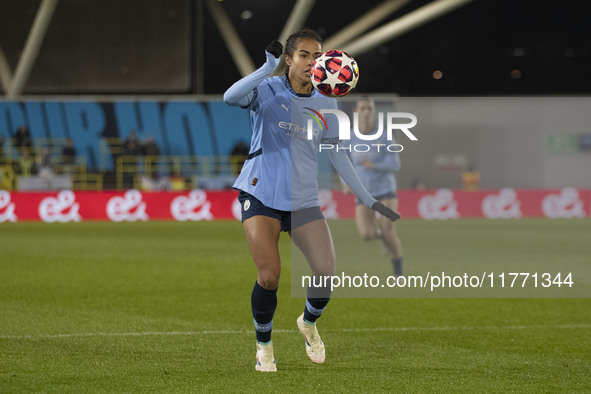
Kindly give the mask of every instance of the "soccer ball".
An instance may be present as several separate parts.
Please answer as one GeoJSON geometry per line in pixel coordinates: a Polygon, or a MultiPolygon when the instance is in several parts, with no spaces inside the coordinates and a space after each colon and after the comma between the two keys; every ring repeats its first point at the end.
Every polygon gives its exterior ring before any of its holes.
{"type": "Polygon", "coordinates": [[[318,57],[313,66],[311,72],[311,78],[313,86],[321,93],[330,97],[343,96],[351,92],[358,82],[359,74],[359,70],[356,61],[349,55],[345,52],[338,50],[329,50],[318,57]]]}

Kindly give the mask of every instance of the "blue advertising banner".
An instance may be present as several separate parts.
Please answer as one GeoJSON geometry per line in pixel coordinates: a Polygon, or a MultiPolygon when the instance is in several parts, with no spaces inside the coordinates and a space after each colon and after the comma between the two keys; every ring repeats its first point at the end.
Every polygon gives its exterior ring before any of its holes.
{"type": "MultiPolygon", "coordinates": [[[[85,100],[75,101],[58,101],[47,100],[43,101],[9,102],[0,102],[0,134],[9,142],[21,125],[28,126],[32,139],[61,138],[71,138],[78,154],[86,156],[89,170],[112,170],[114,166],[113,158],[106,160],[100,160],[101,146],[108,139],[119,139],[123,142],[134,130],[141,142],[152,136],[160,148],[161,155],[187,156],[192,155],[208,156],[229,155],[235,144],[241,140],[249,142],[251,133],[248,112],[238,108],[228,106],[220,100],[205,103],[193,101],[126,101],[102,102],[85,100]]],[[[4,150],[10,149],[5,142],[4,150]]]]}

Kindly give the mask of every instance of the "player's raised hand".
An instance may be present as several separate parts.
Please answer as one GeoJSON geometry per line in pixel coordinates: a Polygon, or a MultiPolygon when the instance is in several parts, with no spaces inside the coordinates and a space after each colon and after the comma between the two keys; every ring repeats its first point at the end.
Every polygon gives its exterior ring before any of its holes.
{"type": "Polygon", "coordinates": [[[371,208],[389,219],[394,222],[395,221],[399,219],[400,219],[400,215],[380,202],[377,202],[373,204],[371,208]]]}
{"type": "Polygon", "coordinates": [[[269,44],[265,49],[266,52],[272,55],[276,58],[278,59],[281,55],[283,51],[283,47],[281,43],[277,40],[275,40],[269,44]]]}

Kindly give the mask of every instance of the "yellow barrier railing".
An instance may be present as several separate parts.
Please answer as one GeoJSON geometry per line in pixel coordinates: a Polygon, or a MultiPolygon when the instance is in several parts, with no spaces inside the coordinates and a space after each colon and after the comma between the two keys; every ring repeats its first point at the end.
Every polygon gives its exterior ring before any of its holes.
{"type": "Polygon", "coordinates": [[[229,177],[237,175],[246,157],[234,156],[129,156],[121,155],[116,158],[116,185],[117,189],[136,188],[141,188],[141,177],[151,177],[161,174],[166,174],[173,178],[184,178],[186,182],[186,187],[194,187],[196,180],[200,177],[229,177]]]}
{"type": "Polygon", "coordinates": [[[71,176],[72,186],[72,190],[92,190],[103,191],[103,175],[99,173],[85,173],[83,174],[75,174],[71,176]]]}
{"type": "MultiPolygon", "coordinates": [[[[39,168],[39,164],[32,160],[37,167],[37,171],[31,175],[40,175],[45,174],[46,176],[57,175],[69,175],[71,179],[72,190],[103,190],[103,174],[99,173],[89,173],[87,169],[86,159],[83,155],[77,158],[73,164],[64,164],[57,161],[57,158],[52,158],[49,169],[39,168]]],[[[0,157],[0,171],[2,171],[2,181],[0,185],[0,189],[11,190],[18,190],[17,184],[18,176],[22,176],[20,158],[14,158],[0,157]]]]}
{"type": "Polygon", "coordinates": [[[43,149],[47,149],[49,154],[54,157],[61,157],[62,151],[68,139],[66,138],[37,138],[31,139],[31,147],[21,147],[17,146],[16,138],[8,138],[3,141],[4,149],[3,156],[10,159],[18,158],[23,150],[27,150],[31,155],[40,154],[43,149]]]}
{"type": "Polygon", "coordinates": [[[3,141],[1,148],[2,152],[0,152],[0,158],[4,158],[11,159],[18,156],[18,152],[16,149],[16,139],[14,138],[8,138],[3,141]]]}
{"type": "Polygon", "coordinates": [[[37,138],[33,139],[33,147],[38,153],[41,149],[45,148],[49,150],[51,154],[60,155],[64,146],[66,145],[68,138],[37,138]]]}
{"type": "MultiPolygon", "coordinates": [[[[101,138],[99,146],[99,169],[109,168],[108,161],[114,160],[115,168],[114,179],[106,185],[117,189],[142,188],[142,181],[159,175],[169,180],[173,188],[191,188],[199,186],[198,180],[236,177],[246,157],[240,156],[131,156],[124,155],[123,141],[118,138],[101,138]]],[[[36,167],[39,174],[42,167],[41,158],[43,154],[49,154],[49,164],[45,170],[50,174],[63,175],[70,175],[72,179],[72,188],[76,190],[101,190],[105,187],[103,182],[109,174],[103,172],[99,173],[89,172],[87,166],[87,161],[85,155],[77,155],[73,164],[63,164],[62,151],[67,142],[67,138],[33,138],[33,146],[28,148],[17,147],[15,138],[5,138],[0,157],[0,167],[5,167],[11,170],[11,175],[4,175],[3,187],[7,188],[9,182],[15,190],[18,176],[21,176],[21,167],[25,164],[23,160],[23,152],[27,150],[33,163],[33,175],[36,167]]]]}

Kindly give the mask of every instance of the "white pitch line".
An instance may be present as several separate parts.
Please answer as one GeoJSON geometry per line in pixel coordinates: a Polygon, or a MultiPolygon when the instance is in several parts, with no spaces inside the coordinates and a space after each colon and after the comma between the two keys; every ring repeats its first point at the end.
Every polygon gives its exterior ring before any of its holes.
{"type": "MultiPolygon", "coordinates": [[[[474,330],[514,330],[537,329],[566,329],[587,328],[591,328],[591,324],[573,324],[571,325],[528,325],[500,326],[451,326],[429,327],[402,327],[380,328],[362,328],[358,329],[354,328],[347,329],[345,328],[337,330],[343,332],[386,332],[423,331],[439,331],[474,330]]],[[[323,331],[329,332],[332,330],[328,329],[323,331]]]]}
{"type": "MultiPolygon", "coordinates": [[[[486,330],[494,331],[500,330],[553,329],[568,329],[591,328],[591,324],[571,324],[569,325],[524,325],[502,326],[456,326],[422,327],[405,327],[359,328],[324,329],[321,331],[330,333],[339,332],[343,333],[350,332],[395,332],[418,331],[463,331],[486,330]]],[[[90,337],[132,337],[155,336],[187,336],[210,335],[219,335],[230,334],[237,335],[252,334],[254,330],[205,330],[201,331],[176,331],[152,332],[148,331],[144,332],[110,332],[56,334],[38,335],[0,335],[0,339],[42,339],[65,338],[90,337]]],[[[297,333],[296,329],[274,329],[273,333],[297,333]]]]}

